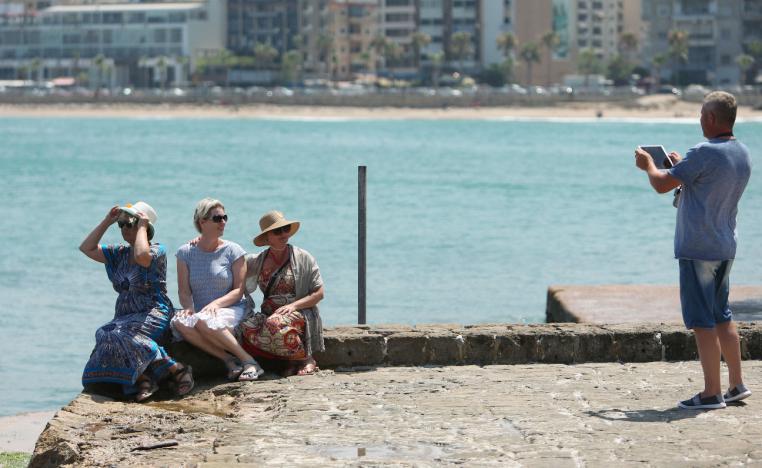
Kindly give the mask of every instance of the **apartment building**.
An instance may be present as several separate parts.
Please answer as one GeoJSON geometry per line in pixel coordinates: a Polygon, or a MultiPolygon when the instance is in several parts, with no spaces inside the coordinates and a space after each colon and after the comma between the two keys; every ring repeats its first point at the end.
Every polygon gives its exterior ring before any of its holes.
{"type": "Polygon", "coordinates": [[[299,0],[228,0],[227,17],[228,49],[237,55],[252,55],[256,43],[266,44],[275,48],[279,55],[301,46],[294,41],[299,37],[299,0]]]}
{"type": "Polygon", "coordinates": [[[662,81],[671,81],[677,83],[700,83],[715,86],[739,83],[740,71],[734,59],[744,51],[743,46],[756,38],[762,37],[762,0],[643,0],[643,19],[648,22],[649,30],[646,56],[652,58],[660,54],[667,54],[667,62],[659,68],[662,81]],[[670,31],[683,31],[687,33],[687,62],[670,55],[670,31]]]}
{"type": "Polygon", "coordinates": [[[380,33],[378,0],[302,0],[300,7],[300,21],[305,53],[304,67],[308,76],[348,80],[352,79],[356,74],[366,72],[375,72],[377,60],[371,46],[374,38],[380,33]]]}
{"type": "Polygon", "coordinates": [[[396,44],[401,56],[385,65],[391,68],[396,76],[415,76],[420,57],[416,58],[413,43],[413,35],[417,32],[418,12],[417,6],[418,0],[379,0],[379,33],[385,37],[388,42],[396,44]]]}
{"type": "Polygon", "coordinates": [[[172,83],[185,83],[196,64],[197,57],[211,50],[222,50],[225,46],[225,1],[211,0],[206,2],[60,5],[29,13],[22,18],[0,16],[0,79],[17,78],[24,74],[32,74],[39,79],[48,79],[60,76],[98,75],[100,80],[112,85],[172,83]]]}

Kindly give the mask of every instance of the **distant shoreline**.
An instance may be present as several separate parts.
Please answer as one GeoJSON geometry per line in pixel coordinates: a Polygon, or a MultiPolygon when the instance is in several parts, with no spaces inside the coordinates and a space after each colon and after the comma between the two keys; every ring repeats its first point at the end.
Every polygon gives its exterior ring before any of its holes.
{"type": "MultiPolygon", "coordinates": [[[[166,104],[36,104],[0,104],[0,117],[61,118],[159,118],[220,119],[351,120],[519,120],[593,119],[608,120],[686,120],[698,122],[700,104],[678,100],[670,96],[654,95],[641,98],[633,104],[623,105],[616,102],[567,102],[545,107],[524,106],[498,107],[399,108],[395,107],[357,107],[297,106],[262,104],[250,104],[239,106],[226,105],[166,104]]],[[[739,121],[762,121],[762,110],[742,106],[739,110],[739,121]]]]}

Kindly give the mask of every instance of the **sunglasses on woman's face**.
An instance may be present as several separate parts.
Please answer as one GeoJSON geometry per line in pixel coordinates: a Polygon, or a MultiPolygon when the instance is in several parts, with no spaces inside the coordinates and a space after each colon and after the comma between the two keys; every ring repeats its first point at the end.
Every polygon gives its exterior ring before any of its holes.
{"type": "Polygon", "coordinates": [[[117,220],[117,224],[120,229],[125,228],[131,229],[133,227],[137,224],[137,220],[134,218],[123,218],[117,220]]]}
{"type": "Polygon", "coordinates": [[[283,233],[289,233],[291,229],[291,225],[287,225],[272,230],[271,232],[275,234],[275,235],[279,235],[283,233]]]}
{"type": "Polygon", "coordinates": [[[223,221],[227,222],[228,218],[229,217],[225,214],[226,215],[215,215],[210,217],[211,220],[216,223],[220,223],[223,221]]]}

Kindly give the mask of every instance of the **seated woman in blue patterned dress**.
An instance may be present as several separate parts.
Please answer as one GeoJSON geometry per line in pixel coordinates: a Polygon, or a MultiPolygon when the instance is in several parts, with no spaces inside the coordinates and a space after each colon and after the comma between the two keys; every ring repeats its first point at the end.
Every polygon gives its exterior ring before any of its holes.
{"type": "Polygon", "coordinates": [[[147,399],[157,390],[159,381],[171,373],[176,394],[184,395],[191,391],[194,384],[190,367],[174,361],[160,345],[168,335],[169,326],[174,310],[166,289],[166,251],[160,243],[150,243],[154,233],[153,225],[158,217],[152,207],[144,202],[138,202],[134,205],[111,208],[106,216],[93,230],[80,245],[80,250],[91,259],[105,264],[107,275],[118,295],[113,319],[97,330],[95,346],[83,372],[82,383],[86,388],[103,384],[119,384],[124,396],[133,397],[139,402],[147,399]],[[123,238],[129,245],[99,245],[100,240],[108,228],[114,223],[118,224],[123,238]]]}

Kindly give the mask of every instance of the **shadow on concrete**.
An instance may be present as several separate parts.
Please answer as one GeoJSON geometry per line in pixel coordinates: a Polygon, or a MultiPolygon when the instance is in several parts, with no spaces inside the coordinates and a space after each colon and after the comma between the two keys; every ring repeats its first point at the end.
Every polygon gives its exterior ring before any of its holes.
{"type": "Polygon", "coordinates": [[[587,411],[586,414],[590,416],[610,421],[645,422],[671,422],[684,419],[694,418],[707,410],[688,410],[675,407],[664,410],[651,409],[637,410],[625,410],[611,409],[595,411],[587,411]]]}

